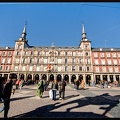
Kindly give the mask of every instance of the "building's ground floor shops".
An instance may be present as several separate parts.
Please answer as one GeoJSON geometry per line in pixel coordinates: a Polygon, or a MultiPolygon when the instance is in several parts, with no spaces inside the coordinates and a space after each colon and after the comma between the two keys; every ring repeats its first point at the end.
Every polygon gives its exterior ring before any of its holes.
{"type": "Polygon", "coordinates": [[[120,72],[119,74],[111,73],[113,74],[107,73],[109,74],[100,73],[100,74],[84,72],[85,73],[70,73],[64,72],[66,73],[60,72],[62,73],[58,72],[60,73],[57,72],[57,73],[50,72],[52,73],[42,72],[41,73],[35,72],[13,72],[9,73],[0,73],[0,76],[7,76],[5,77],[9,78],[9,75],[12,74],[13,74],[15,79],[24,79],[25,81],[32,80],[33,82],[37,82],[42,78],[40,77],[44,76],[45,80],[52,80],[57,79],[59,81],[63,79],[65,79],[69,84],[70,82],[70,84],[74,82],[75,79],[83,80],[82,79],[85,81],[85,84],[88,84],[89,79],[91,82],[94,81],[95,81],[96,85],[97,83],[98,85],[100,80],[104,80],[104,81],[106,80],[111,82],[111,83],[115,81],[115,80],[119,81],[117,82],[120,83],[120,72]]]}

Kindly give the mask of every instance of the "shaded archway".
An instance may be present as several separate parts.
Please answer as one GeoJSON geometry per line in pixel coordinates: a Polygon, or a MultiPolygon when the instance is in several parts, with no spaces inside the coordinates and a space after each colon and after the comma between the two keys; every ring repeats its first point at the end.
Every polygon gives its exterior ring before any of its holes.
{"type": "Polygon", "coordinates": [[[24,80],[24,74],[21,74],[20,77],[20,79],[24,80]]]}
{"type": "Polygon", "coordinates": [[[88,81],[91,80],[91,76],[90,75],[86,75],[86,84],[88,84],[88,81]]]}
{"type": "Polygon", "coordinates": [[[45,74],[43,74],[42,77],[44,80],[47,80],[47,75],[45,74]]]}
{"type": "Polygon", "coordinates": [[[69,76],[66,74],[64,77],[65,80],[68,84],[69,82],[69,76]]]}
{"type": "Polygon", "coordinates": [[[17,80],[17,74],[13,73],[13,78],[17,80]]]}
{"type": "Polygon", "coordinates": [[[118,82],[119,84],[119,75],[116,75],[116,79],[118,82]]]}
{"type": "Polygon", "coordinates": [[[32,80],[32,76],[33,75],[29,74],[27,76],[27,81],[30,80],[32,80]]]}
{"type": "Polygon", "coordinates": [[[54,80],[54,76],[55,75],[51,74],[49,80],[52,81],[54,80]]]}
{"type": "Polygon", "coordinates": [[[100,80],[100,75],[95,75],[95,78],[96,84],[99,84],[100,80]]]}
{"type": "Polygon", "coordinates": [[[83,75],[79,75],[79,81],[81,82],[83,78],[83,75]]]}
{"type": "Polygon", "coordinates": [[[103,75],[103,80],[106,81],[107,79],[107,75],[103,75]]]}
{"type": "Polygon", "coordinates": [[[113,82],[113,75],[108,76],[110,77],[110,80],[112,84],[113,82]]]}
{"type": "Polygon", "coordinates": [[[4,74],[4,77],[8,78],[8,74],[4,74]]]}
{"type": "Polygon", "coordinates": [[[71,77],[71,83],[74,83],[74,81],[76,78],[75,74],[74,73],[71,77]]]}
{"type": "Polygon", "coordinates": [[[58,82],[61,81],[62,78],[60,74],[57,75],[57,80],[58,82]]]}
{"type": "Polygon", "coordinates": [[[35,74],[34,77],[34,82],[37,83],[38,83],[39,79],[39,75],[37,74],[35,74]]]}

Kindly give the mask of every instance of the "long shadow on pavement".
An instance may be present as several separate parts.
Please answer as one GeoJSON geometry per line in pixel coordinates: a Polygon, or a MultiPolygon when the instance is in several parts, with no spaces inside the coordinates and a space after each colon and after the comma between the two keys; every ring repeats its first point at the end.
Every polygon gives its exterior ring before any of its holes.
{"type": "Polygon", "coordinates": [[[89,97],[81,98],[63,103],[58,102],[53,104],[49,104],[44,106],[39,107],[32,111],[22,114],[17,115],[12,117],[13,118],[35,118],[39,117],[44,118],[52,118],[50,117],[55,118],[109,118],[107,117],[106,117],[106,113],[108,113],[112,108],[116,107],[119,103],[119,101],[120,95],[116,96],[119,98],[117,100],[113,100],[112,97],[117,97],[115,96],[111,96],[107,93],[105,94],[103,94],[98,96],[98,95],[93,97],[89,97]],[[101,105],[107,106],[108,107],[103,107],[103,108],[100,106],[99,110],[100,109],[103,109],[104,110],[103,114],[98,114],[91,112],[71,112],[71,110],[82,107],[83,107],[88,105],[98,105],[98,106],[101,105]],[[65,112],[60,111],[62,112],[55,111],[56,109],[61,107],[66,106],[66,105],[70,107],[68,108],[67,108],[65,112]],[[76,103],[76,106],[71,107],[72,103],[73,104],[76,103]],[[111,99],[108,99],[104,97],[111,97],[111,99]]]}

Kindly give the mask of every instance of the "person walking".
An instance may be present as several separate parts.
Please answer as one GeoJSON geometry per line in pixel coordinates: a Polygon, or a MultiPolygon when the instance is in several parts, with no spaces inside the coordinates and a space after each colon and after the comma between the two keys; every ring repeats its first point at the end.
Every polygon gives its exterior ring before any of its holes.
{"type": "Polygon", "coordinates": [[[60,80],[58,84],[59,94],[59,98],[60,100],[64,100],[65,94],[65,89],[66,83],[64,79],[61,81],[60,80]]]}
{"type": "Polygon", "coordinates": [[[24,81],[20,79],[19,84],[19,89],[21,90],[23,86],[23,83],[24,81]]]}
{"type": "Polygon", "coordinates": [[[76,88],[78,91],[80,83],[78,79],[76,82],[76,88]]]}
{"type": "Polygon", "coordinates": [[[12,74],[9,75],[9,79],[8,81],[6,77],[7,82],[5,84],[3,92],[4,96],[4,118],[8,118],[8,112],[10,108],[10,101],[12,90],[13,82],[12,78],[13,80],[13,78],[12,74]]]}
{"type": "Polygon", "coordinates": [[[37,97],[38,95],[41,99],[42,98],[44,90],[44,86],[43,81],[44,80],[42,76],[42,79],[38,82],[37,89],[37,97]]]}
{"type": "MultiPolygon", "coordinates": [[[[7,80],[5,77],[0,77],[0,102],[1,100],[3,104],[4,104],[4,83],[5,84],[7,80]]],[[[4,105],[3,106],[1,109],[0,107],[0,112],[4,111],[4,106],[4,105]]]]}
{"type": "Polygon", "coordinates": [[[52,82],[52,86],[53,98],[52,98],[55,102],[56,98],[56,92],[58,89],[58,83],[56,79],[55,79],[53,83],[52,82]]]}
{"type": "Polygon", "coordinates": [[[85,90],[85,83],[83,79],[82,78],[81,85],[81,89],[85,90]]]}

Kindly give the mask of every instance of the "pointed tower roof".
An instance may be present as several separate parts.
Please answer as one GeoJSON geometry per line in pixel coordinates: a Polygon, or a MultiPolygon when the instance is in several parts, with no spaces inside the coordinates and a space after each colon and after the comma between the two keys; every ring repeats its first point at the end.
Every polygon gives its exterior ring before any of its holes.
{"type": "Polygon", "coordinates": [[[24,26],[24,28],[22,34],[22,38],[25,39],[26,39],[26,34],[27,36],[26,31],[27,21],[24,26]]]}
{"type": "Polygon", "coordinates": [[[85,41],[87,40],[85,31],[84,24],[83,22],[82,27],[82,40],[86,40],[85,41]]]}

